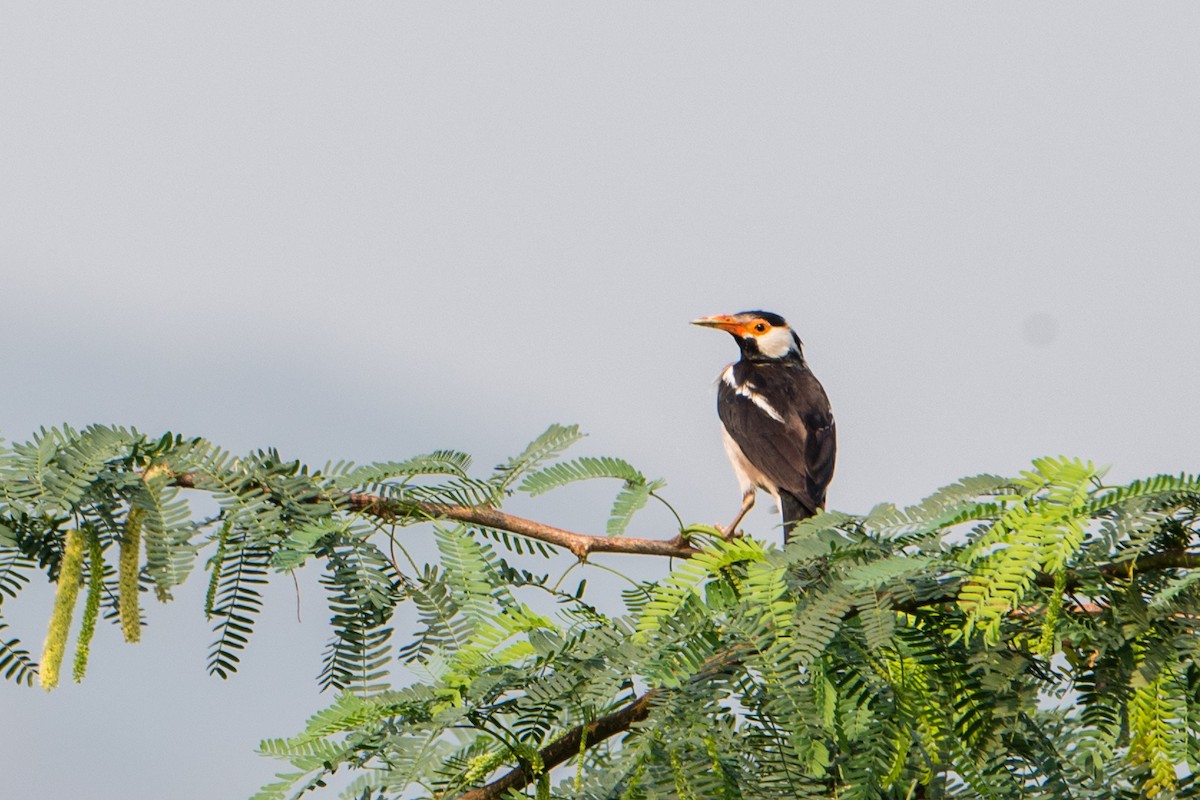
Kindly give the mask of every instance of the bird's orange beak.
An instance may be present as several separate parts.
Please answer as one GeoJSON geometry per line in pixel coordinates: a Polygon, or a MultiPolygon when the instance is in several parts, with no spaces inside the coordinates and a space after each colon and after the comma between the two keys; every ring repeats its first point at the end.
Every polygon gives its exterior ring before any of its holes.
{"type": "Polygon", "coordinates": [[[713,315],[715,316],[703,317],[693,320],[691,324],[723,330],[735,335],[739,334],[744,324],[730,315],[713,315]]]}

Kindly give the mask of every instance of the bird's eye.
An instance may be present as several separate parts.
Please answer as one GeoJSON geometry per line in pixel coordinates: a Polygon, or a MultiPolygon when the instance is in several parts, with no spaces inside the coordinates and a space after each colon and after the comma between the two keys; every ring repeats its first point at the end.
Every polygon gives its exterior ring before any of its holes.
{"type": "Polygon", "coordinates": [[[754,330],[759,333],[762,333],[766,331],[768,326],[765,322],[760,321],[754,325],[754,330]]]}

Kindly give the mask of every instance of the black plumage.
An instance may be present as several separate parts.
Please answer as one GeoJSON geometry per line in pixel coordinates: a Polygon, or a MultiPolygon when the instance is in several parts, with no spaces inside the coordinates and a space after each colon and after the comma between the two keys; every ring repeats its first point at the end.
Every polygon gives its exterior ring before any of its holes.
{"type": "Polygon", "coordinates": [[[732,334],[740,347],[741,359],[725,369],[718,383],[718,413],[724,429],[726,449],[743,492],[743,508],[726,533],[733,536],[736,526],[752,505],[755,489],[762,489],[775,496],[783,516],[785,541],[796,522],[811,516],[825,505],[826,490],[833,474],[836,452],[836,430],[827,394],[805,362],[800,341],[780,316],[766,312],[753,311],[696,320],[696,324],[722,329],[732,334]]]}

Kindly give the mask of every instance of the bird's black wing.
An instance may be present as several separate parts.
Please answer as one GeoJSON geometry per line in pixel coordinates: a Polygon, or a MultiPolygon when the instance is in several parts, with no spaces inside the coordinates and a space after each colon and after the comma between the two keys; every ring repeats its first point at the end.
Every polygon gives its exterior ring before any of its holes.
{"type": "Polygon", "coordinates": [[[829,402],[821,385],[805,366],[774,363],[761,366],[740,362],[734,368],[733,381],[722,380],[719,385],[718,410],[723,425],[749,461],[777,488],[793,495],[812,513],[824,506],[826,488],[832,477],[836,452],[836,433],[829,402]]]}

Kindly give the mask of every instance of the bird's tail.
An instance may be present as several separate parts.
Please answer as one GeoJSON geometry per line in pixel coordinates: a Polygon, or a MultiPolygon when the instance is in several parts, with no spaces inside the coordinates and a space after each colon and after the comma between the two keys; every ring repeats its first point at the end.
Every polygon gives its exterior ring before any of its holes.
{"type": "Polygon", "coordinates": [[[786,491],[780,490],[779,495],[784,531],[784,543],[786,544],[796,523],[815,515],[815,511],[794,495],[786,491]]]}

